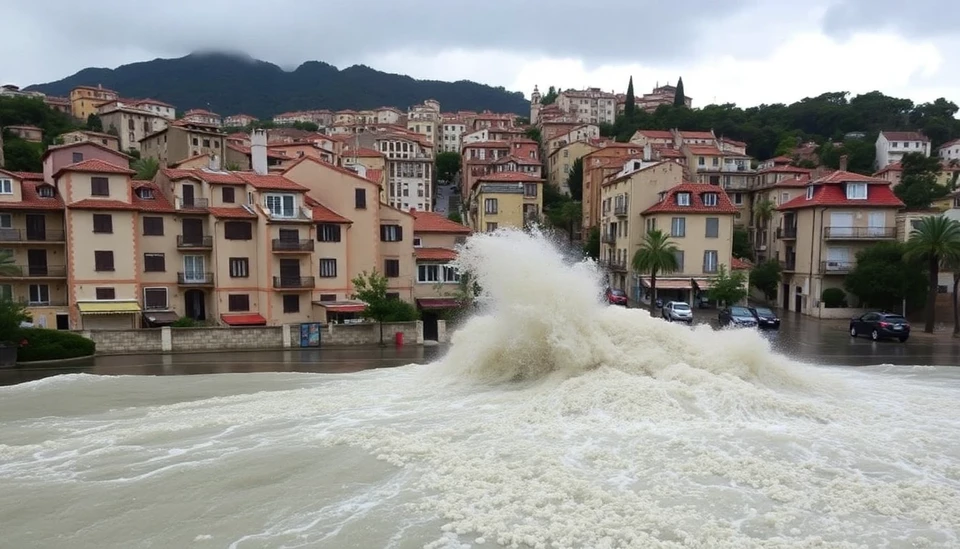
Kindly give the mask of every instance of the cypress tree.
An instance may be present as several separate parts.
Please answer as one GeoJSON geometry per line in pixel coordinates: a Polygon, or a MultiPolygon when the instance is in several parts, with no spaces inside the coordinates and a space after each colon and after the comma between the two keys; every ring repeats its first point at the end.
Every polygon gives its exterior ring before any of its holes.
{"type": "Polygon", "coordinates": [[[685,96],[683,82],[681,76],[678,80],[676,88],[675,96],[674,101],[674,105],[682,107],[685,106],[685,96]]]}
{"type": "Polygon", "coordinates": [[[633,119],[635,112],[635,96],[633,83],[632,76],[630,76],[625,101],[625,109],[624,114],[627,119],[633,119]]]}

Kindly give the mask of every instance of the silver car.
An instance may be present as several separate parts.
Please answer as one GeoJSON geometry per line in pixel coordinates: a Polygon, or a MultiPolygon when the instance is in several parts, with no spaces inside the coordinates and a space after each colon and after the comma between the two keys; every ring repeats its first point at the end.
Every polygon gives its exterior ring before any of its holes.
{"type": "Polygon", "coordinates": [[[662,317],[671,322],[676,321],[692,323],[693,319],[693,311],[688,303],[679,301],[671,301],[666,303],[662,309],[662,317]]]}

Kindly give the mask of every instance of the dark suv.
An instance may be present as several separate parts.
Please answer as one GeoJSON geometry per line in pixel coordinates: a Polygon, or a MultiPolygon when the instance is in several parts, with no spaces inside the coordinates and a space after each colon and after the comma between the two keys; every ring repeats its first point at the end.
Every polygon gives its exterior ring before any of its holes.
{"type": "Polygon", "coordinates": [[[910,334],[910,325],[906,318],[899,314],[876,312],[871,312],[851,319],[849,328],[851,337],[856,337],[861,334],[868,335],[875,341],[882,339],[897,339],[901,342],[906,342],[910,334]]]}

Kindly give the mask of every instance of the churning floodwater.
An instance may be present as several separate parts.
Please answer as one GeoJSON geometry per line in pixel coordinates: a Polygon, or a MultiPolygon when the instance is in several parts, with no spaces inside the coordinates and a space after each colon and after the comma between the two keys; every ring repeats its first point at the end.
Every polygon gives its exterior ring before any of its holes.
{"type": "Polygon", "coordinates": [[[447,357],[433,364],[342,375],[288,374],[228,374],[174,377],[108,377],[67,375],[0,389],[0,548],[462,548],[522,547],[545,548],[960,548],[960,378],[956,370],[926,367],[824,368],[801,364],[774,353],[766,340],[751,332],[689,328],[650,318],[646,312],[598,305],[598,273],[590,264],[571,265],[541,236],[507,232],[470,238],[461,256],[462,267],[476,273],[485,293],[482,311],[455,334],[447,357]]]}

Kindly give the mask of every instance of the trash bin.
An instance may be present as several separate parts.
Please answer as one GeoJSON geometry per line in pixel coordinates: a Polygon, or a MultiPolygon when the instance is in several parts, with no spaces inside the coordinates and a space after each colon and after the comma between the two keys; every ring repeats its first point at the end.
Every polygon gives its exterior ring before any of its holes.
{"type": "Polygon", "coordinates": [[[17,358],[17,351],[18,349],[16,345],[4,343],[0,343],[0,368],[10,368],[15,367],[17,358]]]}
{"type": "Polygon", "coordinates": [[[397,346],[402,346],[404,342],[403,332],[396,332],[395,335],[395,342],[397,346]]]}

